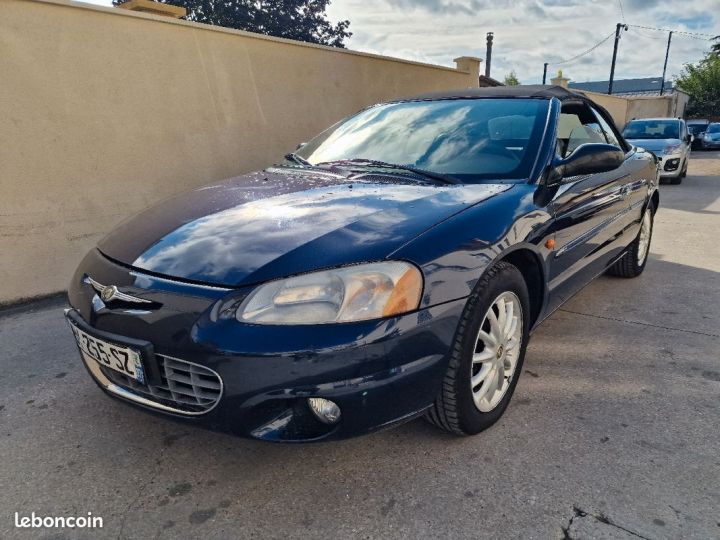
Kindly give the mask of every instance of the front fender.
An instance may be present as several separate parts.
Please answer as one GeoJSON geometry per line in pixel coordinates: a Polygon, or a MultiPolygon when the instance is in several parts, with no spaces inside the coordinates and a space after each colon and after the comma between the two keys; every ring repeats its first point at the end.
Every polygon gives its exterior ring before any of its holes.
{"type": "Polygon", "coordinates": [[[426,232],[393,253],[390,257],[413,261],[421,268],[425,277],[425,289],[420,307],[427,307],[469,296],[485,271],[498,261],[520,250],[529,250],[536,256],[545,276],[549,251],[544,245],[544,241],[549,234],[552,217],[547,210],[536,205],[535,200],[536,185],[522,184],[494,197],[479,205],[468,209],[426,232]]]}

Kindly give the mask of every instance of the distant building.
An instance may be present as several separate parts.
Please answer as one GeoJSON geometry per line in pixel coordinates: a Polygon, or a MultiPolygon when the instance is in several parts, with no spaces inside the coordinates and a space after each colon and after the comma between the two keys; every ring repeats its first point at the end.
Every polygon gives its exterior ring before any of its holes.
{"type": "MultiPolygon", "coordinates": [[[[613,81],[613,89],[612,94],[622,96],[659,96],[662,82],[662,78],[654,77],[649,78],[621,79],[613,81]]],[[[569,88],[573,90],[577,90],[600,93],[607,93],[608,89],[609,81],[593,81],[591,82],[569,82],[569,88]]],[[[673,82],[669,81],[665,81],[664,90],[664,94],[670,94],[674,92],[673,82]]]]}
{"type": "Polygon", "coordinates": [[[491,87],[504,86],[503,82],[498,81],[495,79],[485,75],[479,75],[479,87],[491,87]]]}

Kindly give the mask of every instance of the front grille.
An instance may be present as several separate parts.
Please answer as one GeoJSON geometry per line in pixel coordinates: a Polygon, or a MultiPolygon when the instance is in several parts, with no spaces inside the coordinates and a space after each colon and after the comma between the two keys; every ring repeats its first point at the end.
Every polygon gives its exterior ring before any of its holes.
{"type": "Polygon", "coordinates": [[[222,382],[218,374],[212,370],[203,366],[167,356],[156,354],[155,356],[161,378],[160,385],[143,384],[114,370],[101,366],[102,373],[113,383],[133,393],[176,410],[177,412],[195,415],[210,411],[219,402],[222,392],[222,382]]]}

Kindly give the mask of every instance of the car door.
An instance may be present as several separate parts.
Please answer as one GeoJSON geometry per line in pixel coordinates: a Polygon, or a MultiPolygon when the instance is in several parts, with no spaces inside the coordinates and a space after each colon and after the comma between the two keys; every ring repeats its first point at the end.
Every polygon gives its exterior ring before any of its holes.
{"type": "MultiPolygon", "coordinates": [[[[554,216],[555,246],[549,262],[549,292],[550,310],[554,309],[567,300],[594,277],[603,271],[612,258],[621,253],[623,245],[620,239],[629,219],[627,198],[632,180],[626,158],[622,166],[615,170],[596,174],[565,178],[548,207],[554,216]]],[[[575,148],[585,143],[610,143],[594,113],[586,103],[563,105],[558,122],[558,136],[557,147],[560,157],[567,157],[575,148]]]]}
{"type": "Polygon", "coordinates": [[[591,106],[591,110],[596,117],[609,143],[622,148],[626,154],[625,163],[623,169],[627,176],[624,177],[628,215],[620,218],[620,223],[629,233],[633,234],[632,228],[628,229],[634,222],[639,226],[644,206],[648,198],[649,186],[657,180],[647,176],[647,168],[645,162],[623,138],[611,119],[597,109],[591,106]]]}

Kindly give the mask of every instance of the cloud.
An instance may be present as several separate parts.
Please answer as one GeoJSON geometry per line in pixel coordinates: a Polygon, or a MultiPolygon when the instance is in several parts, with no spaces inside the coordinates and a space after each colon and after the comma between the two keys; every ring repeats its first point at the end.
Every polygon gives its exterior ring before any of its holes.
{"type": "MultiPolygon", "coordinates": [[[[618,1],[552,0],[333,0],[328,11],[332,19],[349,19],[354,33],[348,44],[351,49],[452,66],[452,58],[463,55],[485,57],[485,32],[494,31],[494,46],[491,76],[501,79],[513,69],[524,84],[541,82],[544,61],[550,63],[548,73],[552,75],[561,67],[565,75],[577,81],[608,79],[613,45],[612,38],[587,55],[567,64],[557,64],[590,48],[615,30],[615,23],[623,21],[618,1]]],[[[716,35],[720,34],[716,0],[695,0],[691,3],[680,3],[675,0],[622,0],[627,24],[700,32],[716,35]]],[[[615,77],[626,78],[659,76],[662,72],[668,33],[632,28],[621,36],[615,77]]],[[[668,77],[679,74],[684,63],[698,61],[710,47],[710,42],[678,34],[673,36],[668,67],[668,77]]]]}
{"type": "Polygon", "coordinates": [[[442,0],[386,0],[390,5],[406,9],[418,9],[427,11],[433,13],[460,14],[470,15],[485,7],[486,3],[479,0],[462,1],[442,0]]]}
{"type": "Polygon", "coordinates": [[[658,0],[622,0],[623,4],[625,10],[630,11],[645,11],[654,7],[658,5],[661,2],[658,0]]]}
{"type": "MultiPolygon", "coordinates": [[[[492,30],[495,35],[491,76],[501,79],[513,69],[522,83],[541,82],[543,62],[549,62],[549,74],[554,75],[559,67],[574,81],[603,80],[608,79],[613,43],[611,38],[591,53],[568,64],[557,64],[590,48],[612,32],[618,22],[653,27],[720,35],[720,17],[716,14],[719,0],[695,0],[688,2],[673,0],[622,0],[623,13],[618,0],[332,0],[327,11],[333,21],[349,19],[354,34],[347,44],[352,49],[454,67],[452,59],[462,55],[485,57],[485,33],[492,30]]],[[[659,76],[662,72],[668,33],[633,27],[622,34],[615,77],[626,78],[659,76]]],[[[712,42],[674,33],[668,65],[668,77],[679,74],[685,63],[699,61],[710,47],[712,42]]],[[[112,0],[85,0],[108,5],[112,0]]]]}

